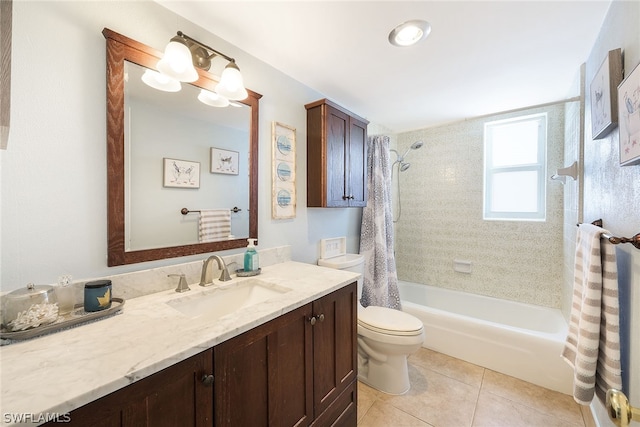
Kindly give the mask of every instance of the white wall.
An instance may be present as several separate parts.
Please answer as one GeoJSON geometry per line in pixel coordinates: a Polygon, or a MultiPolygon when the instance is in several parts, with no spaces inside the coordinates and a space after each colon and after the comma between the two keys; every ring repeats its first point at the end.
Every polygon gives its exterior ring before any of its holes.
{"type": "MultiPolygon", "coordinates": [[[[618,142],[619,138],[617,127],[603,139],[592,140],[591,124],[590,93],[587,88],[585,103],[586,108],[584,130],[584,222],[590,222],[599,218],[603,218],[604,226],[616,235],[631,237],[640,231],[640,165],[623,167],[619,166],[618,142]]],[[[619,281],[621,293],[627,296],[620,302],[623,306],[622,330],[627,337],[628,346],[622,348],[628,357],[624,367],[629,401],[636,407],[640,406],[640,251],[627,244],[617,246],[619,281]]],[[[623,52],[625,77],[640,63],[640,4],[636,1],[613,1],[594,46],[586,63],[585,81],[589,85],[609,50],[621,48],[623,52]]],[[[612,426],[598,401],[594,401],[594,406],[599,409],[597,416],[602,426],[612,426]]]]}
{"type": "Polygon", "coordinates": [[[291,245],[294,260],[313,263],[319,255],[318,243],[320,238],[347,235],[349,252],[358,250],[361,209],[306,209],[306,112],[304,105],[323,96],[154,3],[145,1],[117,2],[51,2],[13,1],[12,106],[10,136],[7,150],[0,152],[1,249],[0,290],[6,291],[25,286],[29,282],[54,284],[60,274],[70,274],[79,280],[202,259],[204,255],[111,268],[106,265],[107,248],[105,44],[101,31],[105,27],[161,50],[175,33],[180,30],[235,58],[243,73],[247,87],[263,95],[260,102],[259,211],[259,242],[261,248],[291,245]],[[297,216],[294,220],[271,220],[271,121],[281,122],[297,128],[297,216]]]}

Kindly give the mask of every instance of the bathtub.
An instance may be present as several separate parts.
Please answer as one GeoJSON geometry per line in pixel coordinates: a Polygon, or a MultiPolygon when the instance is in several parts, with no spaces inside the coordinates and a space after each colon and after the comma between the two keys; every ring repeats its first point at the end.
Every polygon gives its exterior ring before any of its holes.
{"type": "Polygon", "coordinates": [[[572,394],[572,368],[560,357],[568,328],[567,324],[560,310],[445,289],[427,285],[399,281],[399,289],[402,302],[402,310],[417,317],[423,322],[425,330],[424,347],[553,390],[568,394],[572,394]]]}

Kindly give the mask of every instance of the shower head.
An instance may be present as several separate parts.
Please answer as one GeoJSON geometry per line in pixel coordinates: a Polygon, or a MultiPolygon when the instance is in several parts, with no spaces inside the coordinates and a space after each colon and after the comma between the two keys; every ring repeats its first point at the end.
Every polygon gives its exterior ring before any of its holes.
{"type": "Polygon", "coordinates": [[[403,155],[398,157],[398,159],[401,163],[402,162],[405,156],[412,150],[416,150],[420,148],[424,145],[423,141],[420,140],[415,142],[405,151],[403,155]]]}
{"type": "Polygon", "coordinates": [[[407,170],[412,165],[409,163],[401,162],[400,165],[400,172],[403,172],[407,170]]]}

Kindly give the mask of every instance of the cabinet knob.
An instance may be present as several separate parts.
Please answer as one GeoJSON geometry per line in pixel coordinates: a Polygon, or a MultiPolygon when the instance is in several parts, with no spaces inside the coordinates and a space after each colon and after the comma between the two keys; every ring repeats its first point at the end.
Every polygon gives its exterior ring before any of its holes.
{"type": "Polygon", "coordinates": [[[315,325],[317,321],[317,320],[316,316],[312,316],[309,320],[311,324],[311,325],[315,325]]]}
{"type": "Polygon", "coordinates": [[[201,380],[201,381],[203,385],[207,386],[211,386],[214,382],[214,376],[212,375],[208,375],[204,374],[201,380]]]}
{"type": "Polygon", "coordinates": [[[319,314],[321,315],[317,316],[319,321],[322,322],[323,322],[325,318],[324,314],[319,314]]]}

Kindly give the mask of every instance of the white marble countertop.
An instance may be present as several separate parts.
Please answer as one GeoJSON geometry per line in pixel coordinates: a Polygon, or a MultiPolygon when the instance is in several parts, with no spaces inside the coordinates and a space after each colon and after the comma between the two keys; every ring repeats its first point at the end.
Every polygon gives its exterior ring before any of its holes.
{"type": "MultiPolygon", "coordinates": [[[[220,343],[353,282],[360,276],[355,273],[295,262],[287,262],[263,268],[257,279],[292,289],[280,296],[212,321],[206,314],[195,318],[183,314],[166,303],[171,300],[214,291],[213,287],[204,288],[192,283],[188,293],[177,293],[172,290],[160,292],[126,301],[122,313],[104,319],[52,334],[0,347],[1,425],[14,425],[18,417],[40,419],[43,415],[64,414],[220,343]]],[[[225,285],[251,279],[233,277],[231,282],[215,282],[225,285]]]]}

